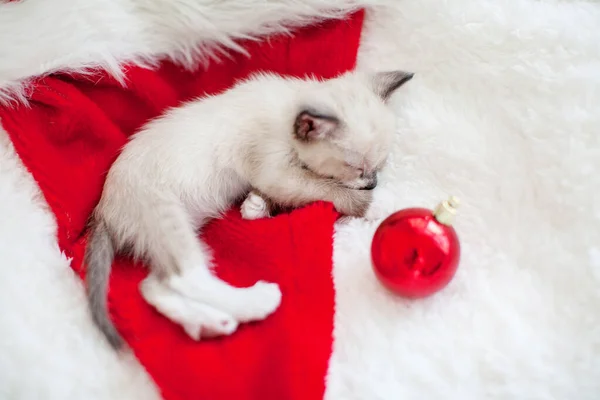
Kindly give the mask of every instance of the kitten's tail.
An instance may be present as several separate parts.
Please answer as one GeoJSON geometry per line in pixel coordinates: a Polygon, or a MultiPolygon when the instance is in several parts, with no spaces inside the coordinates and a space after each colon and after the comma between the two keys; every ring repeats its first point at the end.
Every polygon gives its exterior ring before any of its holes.
{"type": "Polygon", "coordinates": [[[93,320],[97,326],[106,337],[111,346],[116,350],[120,349],[123,345],[124,341],[113,324],[109,316],[107,299],[109,278],[111,267],[115,252],[114,245],[104,221],[98,220],[93,225],[88,241],[85,254],[86,274],[87,289],[89,306],[93,320]]]}

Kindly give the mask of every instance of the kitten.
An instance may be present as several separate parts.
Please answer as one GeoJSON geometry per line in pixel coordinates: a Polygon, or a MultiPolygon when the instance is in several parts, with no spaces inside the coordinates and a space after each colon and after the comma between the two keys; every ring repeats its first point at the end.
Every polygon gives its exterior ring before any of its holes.
{"type": "Polygon", "coordinates": [[[395,119],[385,102],[396,89],[412,78],[412,74],[396,71],[373,74],[353,72],[328,80],[286,78],[270,74],[258,74],[217,95],[199,99],[170,110],[159,118],[150,122],[132,137],[108,172],[102,195],[91,219],[91,231],[86,253],[88,296],[93,319],[115,349],[124,343],[108,316],[106,295],[111,264],[116,252],[131,251],[134,256],[148,262],[150,273],[140,286],[143,297],[162,314],[181,326],[192,339],[232,334],[240,323],[264,319],[279,307],[281,294],[277,285],[261,281],[248,288],[235,288],[211,274],[210,250],[198,239],[197,232],[209,220],[217,217],[255,188],[241,208],[247,219],[269,215],[266,206],[262,213],[247,214],[248,204],[266,199],[279,207],[298,207],[317,200],[330,201],[342,214],[362,216],[370,204],[378,173],[386,161],[395,130],[395,119]]]}

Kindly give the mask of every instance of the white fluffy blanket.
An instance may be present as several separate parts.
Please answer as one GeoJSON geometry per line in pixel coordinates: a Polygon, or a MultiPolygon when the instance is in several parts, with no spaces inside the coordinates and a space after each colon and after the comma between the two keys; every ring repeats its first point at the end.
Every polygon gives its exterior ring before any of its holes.
{"type": "MultiPolygon", "coordinates": [[[[431,207],[451,193],[464,200],[456,224],[464,253],[458,274],[446,290],[427,300],[405,301],[383,291],[370,270],[368,245],[376,224],[355,220],[337,226],[334,277],[336,290],[335,342],[327,385],[326,399],[518,399],[597,400],[600,392],[600,3],[591,1],[527,0],[389,0],[369,11],[359,58],[359,68],[403,68],[417,73],[395,104],[400,128],[391,163],[377,192],[377,211],[382,216],[409,205],[431,207]]],[[[114,355],[90,323],[81,285],[54,241],[54,223],[29,175],[24,171],[4,134],[0,134],[0,398],[61,400],[156,399],[156,391],[141,367],[131,357],[114,355]]],[[[11,36],[0,25],[0,49],[11,36]]],[[[0,50],[0,66],[9,59],[0,50]]]]}

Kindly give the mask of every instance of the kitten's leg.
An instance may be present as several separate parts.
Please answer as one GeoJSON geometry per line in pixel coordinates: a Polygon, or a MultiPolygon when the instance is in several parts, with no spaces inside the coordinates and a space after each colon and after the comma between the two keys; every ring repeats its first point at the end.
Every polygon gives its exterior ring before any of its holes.
{"type": "Polygon", "coordinates": [[[370,206],[373,198],[372,191],[368,190],[349,189],[327,180],[316,178],[312,175],[302,170],[282,166],[278,170],[278,175],[269,174],[262,174],[269,177],[269,181],[258,182],[256,187],[270,199],[278,203],[296,207],[315,201],[327,201],[333,203],[337,211],[345,215],[363,217],[370,206]],[[280,184],[285,181],[285,185],[280,184]]]}
{"type": "Polygon", "coordinates": [[[372,191],[366,190],[348,189],[350,188],[337,187],[328,192],[328,200],[333,203],[337,211],[347,216],[364,217],[372,202],[372,191]]]}
{"type": "Polygon", "coordinates": [[[232,325],[230,318],[238,323],[264,319],[278,308],[281,300],[281,294],[277,285],[260,281],[250,288],[236,288],[214,276],[210,269],[210,253],[206,246],[198,238],[184,208],[175,202],[168,202],[153,208],[153,215],[147,219],[153,223],[145,233],[146,253],[150,261],[153,271],[143,284],[142,293],[147,301],[169,318],[186,327],[188,331],[212,331],[220,332],[215,326],[225,325],[226,332],[232,325]],[[189,326],[200,326],[193,329],[189,326]]]}
{"type": "Polygon", "coordinates": [[[140,285],[140,291],[147,302],[172,321],[182,326],[186,333],[195,340],[217,336],[232,334],[238,328],[238,321],[230,315],[203,303],[200,303],[185,297],[169,288],[154,274],[151,273],[140,285]]]}
{"type": "Polygon", "coordinates": [[[268,203],[259,193],[255,191],[251,191],[246,198],[242,204],[240,209],[242,217],[245,219],[250,220],[265,218],[267,218],[271,216],[270,208],[268,203]]]}
{"type": "Polygon", "coordinates": [[[281,293],[277,284],[260,281],[248,288],[238,288],[230,285],[211,274],[207,276],[204,268],[191,268],[186,270],[180,275],[174,275],[168,278],[167,284],[173,290],[180,293],[191,299],[211,306],[229,314],[241,323],[264,319],[277,309],[281,301],[281,293]]]}

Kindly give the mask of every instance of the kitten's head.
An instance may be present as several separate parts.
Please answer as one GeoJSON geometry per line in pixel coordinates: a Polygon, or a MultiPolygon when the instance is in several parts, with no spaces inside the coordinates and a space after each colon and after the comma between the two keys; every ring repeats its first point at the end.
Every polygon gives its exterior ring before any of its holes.
{"type": "Polygon", "coordinates": [[[311,89],[304,106],[297,115],[294,124],[294,146],[302,167],[319,177],[332,179],[349,188],[371,190],[377,185],[377,173],[383,166],[389,154],[395,132],[395,117],[386,104],[392,93],[412,78],[413,74],[400,71],[365,74],[357,72],[349,73],[328,81],[321,82],[311,89]]]}

